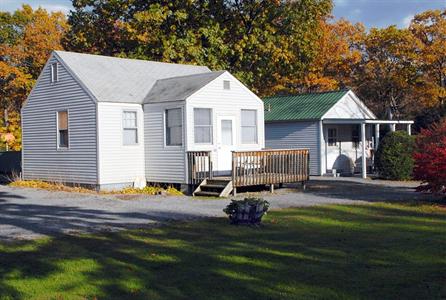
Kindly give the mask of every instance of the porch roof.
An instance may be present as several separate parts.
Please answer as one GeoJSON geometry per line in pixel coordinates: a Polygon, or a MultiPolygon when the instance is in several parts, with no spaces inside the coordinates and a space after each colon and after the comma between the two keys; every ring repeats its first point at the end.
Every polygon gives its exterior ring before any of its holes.
{"type": "Polygon", "coordinates": [[[346,90],[342,90],[340,91],[336,91],[317,93],[312,93],[284,96],[275,96],[264,98],[265,110],[265,122],[284,121],[315,120],[319,120],[340,100],[350,91],[346,90]]]}
{"type": "Polygon", "coordinates": [[[369,124],[412,124],[415,122],[411,120],[386,120],[366,119],[325,119],[321,122],[323,122],[323,124],[364,124],[362,123],[369,124]]]}

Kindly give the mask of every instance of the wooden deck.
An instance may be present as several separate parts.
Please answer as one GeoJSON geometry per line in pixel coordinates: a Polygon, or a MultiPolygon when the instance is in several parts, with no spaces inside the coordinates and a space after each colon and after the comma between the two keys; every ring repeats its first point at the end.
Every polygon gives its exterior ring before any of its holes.
{"type": "MultiPolygon", "coordinates": [[[[240,187],[262,185],[270,185],[286,183],[305,182],[309,179],[309,149],[289,149],[285,150],[271,150],[249,151],[232,151],[232,176],[219,176],[218,179],[226,180],[230,180],[234,189],[240,187]]],[[[188,161],[188,181],[190,185],[198,185],[206,179],[215,179],[213,170],[211,152],[209,151],[196,151],[187,153],[188,161]]]]}

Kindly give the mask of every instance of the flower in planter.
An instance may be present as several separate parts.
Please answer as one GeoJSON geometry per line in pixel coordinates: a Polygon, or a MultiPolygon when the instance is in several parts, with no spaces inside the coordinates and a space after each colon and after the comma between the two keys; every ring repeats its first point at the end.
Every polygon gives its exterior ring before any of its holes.
{"type": "Polygon", "coordinates": [[[246,198],[242,200],[231,200],[231,203],[223,210],[229,217],[229,218],[233,224],[259,224],[263,216],[267,211],[269,207],[269,202],[263,199],[259,198],[246,198]]]}

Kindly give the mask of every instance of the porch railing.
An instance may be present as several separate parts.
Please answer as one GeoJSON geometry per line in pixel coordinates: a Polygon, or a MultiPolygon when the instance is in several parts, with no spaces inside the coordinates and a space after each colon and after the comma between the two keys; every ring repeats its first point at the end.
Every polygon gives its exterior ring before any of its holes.
{"type": "Polygon", "coordinates": [[[196,185],[200,184],[204,179],[212,179],[213,175],[213,169],[211,157],[211,151],[187,151],[188,175],[188,180],[189,184],[196,185]]]}
{"type": "Polygon", "coordinates": [[[309,179],[309,149],[291,149],[289,150],[272,150],[250,151],[234,151],[232,154],[232,179],[234,187],[284,183],[303,182],[309,179]]]}

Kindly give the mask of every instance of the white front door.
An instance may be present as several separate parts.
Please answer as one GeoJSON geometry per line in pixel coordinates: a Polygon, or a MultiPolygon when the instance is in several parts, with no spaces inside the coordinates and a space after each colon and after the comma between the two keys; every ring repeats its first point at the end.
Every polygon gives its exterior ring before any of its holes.
{"type": "Polygon", "coordinates": [[[230,175],[232,168],[232,151],[235,150],[235,117],[227,116],[218,116],[217,119],[218,132],[217,139],[217,175],[230,175]]]}

